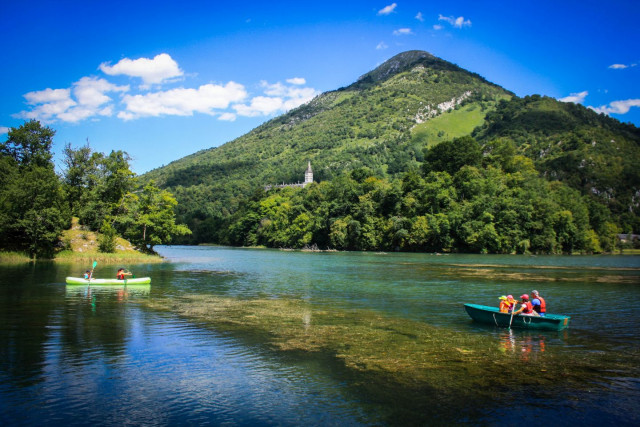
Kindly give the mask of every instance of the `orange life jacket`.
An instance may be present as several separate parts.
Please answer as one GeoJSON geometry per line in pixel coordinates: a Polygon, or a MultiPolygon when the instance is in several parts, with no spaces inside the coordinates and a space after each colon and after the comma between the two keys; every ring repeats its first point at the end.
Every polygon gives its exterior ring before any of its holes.
{"type": "Polygon", "coordinates": [[[540,301],[540,313],[546,313],[546,303],[544,299],[542,297],[538,296],[538,298],[540,301]]]}
{"type": "Polygon", "coordinates": [[[509,307],[512,305],[506,300],[501,300],[500,303],[499,307],[499,311],[503,313],[507,313],[509,311],[509,307]]]}

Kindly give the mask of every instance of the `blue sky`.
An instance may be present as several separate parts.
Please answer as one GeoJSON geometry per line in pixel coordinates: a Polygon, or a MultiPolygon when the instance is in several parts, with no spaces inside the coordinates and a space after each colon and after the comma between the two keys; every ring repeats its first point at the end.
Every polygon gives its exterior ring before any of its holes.
{"type": "Polygon", "coordinates": [[[192,153],[233,140],[266,121],[326,91],[345,86],[399,52],[416,49],[426,51],[480,75],[520,96],[540,94],[588,106],[640,127],[640,1],[543,1],[367,1],[281,2],[153,1],[29,1],[29,8],[22,2],[0,0],[0,45],[1,65],[0,141],[5,140],[7,131],[33,117],[56,130],[54,150],[58,167],[62,169],[61,152],[67,142],[76,148],[88,142],[95,151],[125,150],[131,155],[133,172],[142,173],[192,153]]]}

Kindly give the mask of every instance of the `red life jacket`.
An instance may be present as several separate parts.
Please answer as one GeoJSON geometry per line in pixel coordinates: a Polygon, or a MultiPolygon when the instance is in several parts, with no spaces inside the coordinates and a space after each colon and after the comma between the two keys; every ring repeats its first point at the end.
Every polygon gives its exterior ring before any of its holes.
{"type": "Polygon", "coordinates": [[[533,311],[533,306],[531,302],[529,301],[526,302],[522,304],[526,306],[525,307],[522,312],[524,314],[531,314],[533,311]]]}
{"type": "Polygon", "coordinates": [[[545,300],[542,297],[538,296],[535,298],[538,299],[540,303],[537,305],[533,306],[533,309],[540,314],[545,313],[546,311],[546,304],[545,300]]]}

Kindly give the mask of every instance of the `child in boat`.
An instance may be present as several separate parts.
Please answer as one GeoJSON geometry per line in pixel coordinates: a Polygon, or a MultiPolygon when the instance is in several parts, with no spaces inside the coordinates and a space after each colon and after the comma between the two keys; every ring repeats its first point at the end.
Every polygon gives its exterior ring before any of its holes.
{"type": "Polygon", "coordinates": [[[84,274],[84,279],[89,280],[91,278],[91,274],[90,270],[87,270],[84,274]]]}
{"type": "Polygon", "coordinates": [[[512,295],[507,295],[507,301],[509,305],[508,310],[509,313],[513,311],[515,308],[517,302],[513,297],[512,295]]]}
{"type": "Polygon", "coordinates": [[[117,273],[117,279],[120,280],[124,280],[126,275],[132,275],[132,273],[128,272],[124,272],[126,271],[122,268],[120,268],[117,273]]]}
{"type": "Polygon", "coordinates": [[[511,304],[508,300],[507,296],[504,296],[504,295],[499,297],[500,302],[499,305],[499,311],[502,313],[508,313],[511,304]]]}
{"type": "Polygon", "coordinates": [[[516,311],[514,311],[514,315],[520,314],[528,316],[539,316],[539,314],[533,310],[533,306],[531,302],[529,300],[529,295],[524,293],[521,297],[522,306],[516,311]]]}

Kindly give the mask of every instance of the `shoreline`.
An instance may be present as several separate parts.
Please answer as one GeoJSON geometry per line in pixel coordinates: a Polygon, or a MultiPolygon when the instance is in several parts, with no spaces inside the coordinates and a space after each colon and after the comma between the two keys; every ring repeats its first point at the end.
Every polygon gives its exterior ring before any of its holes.
{"type": "Polygon", "coordinates": [[[16,252],[0,252],[0,264],[16,264],[36,262],[74,263],[79,262],[84,263],[96,261],[108,265],[122,263],[161,263],[167,261],[162,256],[145,254],[137,252],[111,253],[63,251],[54,256],[54,258],[41,259],[33,259],[24,253],[16,252]]]}

